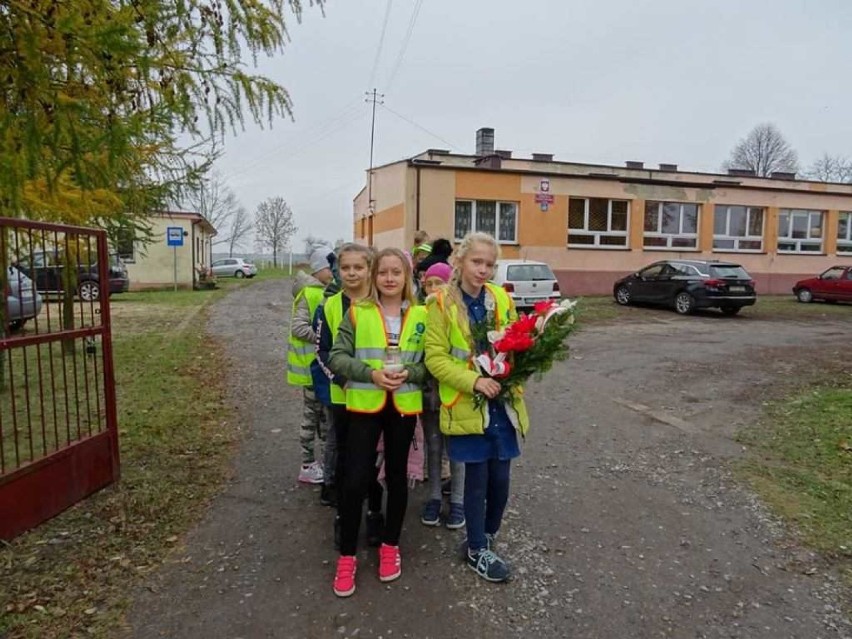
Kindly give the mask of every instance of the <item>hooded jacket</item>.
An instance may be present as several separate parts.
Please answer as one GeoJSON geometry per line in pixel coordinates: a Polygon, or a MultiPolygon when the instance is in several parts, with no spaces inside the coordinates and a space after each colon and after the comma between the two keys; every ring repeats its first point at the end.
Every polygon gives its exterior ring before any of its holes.
{"type": "MultiPolygon", "coordinates": [[[[303,341],[312,343],[316,343],[316,335],[312,326],[312,319],[307,299],[303,295],[298,301],[296,308],[294,310],[290,331],[293,336],[303,341]]],[[[294,300],[298,297],[300,292],[306,287],[317,287],[324,290],[324,285],[316,278],[299,270],[295,277],[292,289],[292,293],[294,300]]]]}

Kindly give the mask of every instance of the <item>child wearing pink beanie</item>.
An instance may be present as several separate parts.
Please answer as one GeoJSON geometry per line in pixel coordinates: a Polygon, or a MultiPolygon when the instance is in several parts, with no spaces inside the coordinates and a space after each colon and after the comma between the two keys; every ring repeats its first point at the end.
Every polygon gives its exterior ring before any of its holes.
{"type": "MultiPolygon", "coordinates": [[[[463,501],[465,464],[458,462],[450,462],[450,489],[449,508],[444,515],[441,480],[442,457],[444,445],[444,440],[439,427],[439,418],[440,402],[434,378],[425,389],[423,411],[420,417],[422,421],[427,454],[429,498],[423,506],[420,522],[427,526],[439,526],[442,522],[450,531],[464,527],[465,523],[463,501]]],[[[438,262],[431,265],[426,271],[423,277],[423,286],[426,296],[432,295],[441,287],[448,284],[452,276],[452,268],[446,263],[438,262]]]]}

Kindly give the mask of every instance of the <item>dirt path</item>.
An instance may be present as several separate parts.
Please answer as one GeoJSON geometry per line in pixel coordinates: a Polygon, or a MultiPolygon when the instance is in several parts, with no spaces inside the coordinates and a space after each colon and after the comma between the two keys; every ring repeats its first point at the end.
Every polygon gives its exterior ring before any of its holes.
{"type": "Polygon", "coordinates": [[[827,323],[767,322],[744,318],[682,317],[650,310],[642,320],[588,329],[574,338],[574,358],[528,392],[533,425],[522,459],[514,466],[513,492],[499,547],[514,564],[517,579],[505,586],[486,585],[453,558],[459,535],[421,526],[417,517],[425,494],[421,487],[413,492],[403,538],[404,576],[387,587],[376,580],[374,552],[362,551],[357,595],[348,600],[336,600],[330,589],[334,558],[330,510],[319,505],[317,489],[297,486],[299,394],[284,384],[285,339],[282,334],[289,314],[289,286],[272,280],[239,289],[215,307],[209,330],[226,341],[233,363],[233,398],[248,434],[236,460],[234,477],[174,561],[140,594],[130,618],[134,638],[386,637],[563,637],[850,638],[852,627],[839,612],[840,593],[834,575],[826,574],[818,558],[789,544],[782,530],[747,493],[732,483],[725,462],[741,451],[730,435],[759,414],[762,400],[798,374],[841,359],[836,347],[851,321],[827,323]]]}

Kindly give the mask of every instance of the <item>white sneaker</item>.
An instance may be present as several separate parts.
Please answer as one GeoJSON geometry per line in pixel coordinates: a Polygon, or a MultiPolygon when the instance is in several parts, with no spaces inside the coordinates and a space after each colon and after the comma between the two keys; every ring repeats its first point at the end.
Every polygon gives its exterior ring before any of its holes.
{"type": "Polygon", "coordinates": [[[323,483],[323,470],[321,465],[316,461],[310,464],[303,464],[301,467],[298,478],[299,482],[311,484],[319,484],[323,483]]]}

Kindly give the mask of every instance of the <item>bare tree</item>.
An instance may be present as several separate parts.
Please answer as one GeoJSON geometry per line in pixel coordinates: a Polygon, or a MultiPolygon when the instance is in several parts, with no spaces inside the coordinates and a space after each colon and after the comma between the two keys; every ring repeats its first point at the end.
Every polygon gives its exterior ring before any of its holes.
{"type": "Polygon", "coordinates": [[[842,156],[833,156],[825,153],[814,162],[808,170],[807,177],[816,181],[845,183],[852,182],[852,161],[842,156]]]}
{"type": "Polygon", "coordinates": [[[310,255],[317,247],[329,245],[327,241],[317,236],[310,234],[305,238],[304,242],[305,254],[310,255]]]}
{"type": "Polygon", "coordinates": [[[798,171],[798,157],[796,152],[789,144],[775,125],[770,123],[764,123],[757,126],[744,138],[740,140],[733,150],[725,168],[753,170],[757,176],[766,177],[777,171],[794,173],[798,171]]]}
{"type": "Polygon", "coordinates": [[[236,247],[241,244],[242,240],[253,230],[253,225],[249,217],[248,211],[240,205],[235,212],[232,219],[228,239],[229,257],[233,257],[234,252],[236,247]]]}
{"type": "Polygon", "coordinates": [[[273,256],[273,266],[278,267],[277,257],[279,252],[288,245],[297,228],[293,220],[293,213],[289,206],[283,198],[277,196],[269,198],[258,205],[255,220],[256,241],[259,247],[271,249],[273,256]]]}
{"type": "Polygon", "coordinates": [[[230,235],[225,232],[225,228],[231,228],[234,216],[241,207],[234,192],[228,187],[219,173],[213,172],[204,179],[198,187],[187,195],[184,204],[194,211],[203,215],[218,232],[213,244],[230,243],[230,235]]]}

